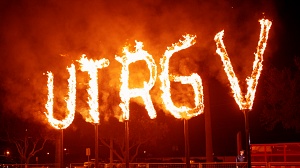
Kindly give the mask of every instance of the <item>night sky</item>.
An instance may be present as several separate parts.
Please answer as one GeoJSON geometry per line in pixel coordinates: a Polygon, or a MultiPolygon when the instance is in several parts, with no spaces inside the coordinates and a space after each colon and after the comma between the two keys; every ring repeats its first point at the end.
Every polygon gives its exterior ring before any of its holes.
{"type": "MultiPolygon", "coordinates": [[[[244,118],[232,96],[229,83],[223,69],[221,59],[216,53],[215,35],[222,30],[225,31],[224,42],[235,71],[242,84],[251,71],[259,35],[260,27],[258,20],[263,18],[271,20],[272,24],[267,45],[264,56],[264,67],[274,66],[280,68],[290,66],[294,56],[299,56],[299,11],[295,1],[265,0],[246,1],[234,0],[219,1],[189,0],[146,0],[142,1],[134,0],[126,1],[66,0],[62,1],[54,0],[1,0],[0,5],[0,67],[1,113],[12,113],[16,118],[44,123],[46,128],[47,122],[44,114],[47,97],[47,72],[51,71],[54,75],[55,105],[54,109],[57,113],[65,111],[65,103],[63,98],[67,92],[67,82],[68,74],[66,68],[74,63],[77,70],[77,82],[76,119],[65,132],[65,144],[74,150],[80,147],[94,146],[93,126],[82,119],[88,108],[86,104],[87,94],[84,90],[89,79],[86,73],[80,71],[78,61],[83,53],[88,58],[97,59],[106,58],[111,62],[107,68],[99,71],[99,100],[101,115],[105,118],[114,116],[113,112],[120,113],[118,108],[119,98],[121,64],[115,60],[115,56],[122,56],[122,48],[127,45],[131,45],[132,50],[136,40],[144,43],[144,49],[153,57],[158,68],[158,75],[161,71],[159,61],[167,47],[177,42],[186,34],[196,35],[196,44],[184,51],[176,53],[171,59],[170,72],[182,75],[197,73],[209,84],[209,97],[212,123],[213,148],[215,155],[236,155],[236,135],[238,131],[244,131],[244,118]],[[77,137],[76,132],[82,128],[92,136],[83,138],[77,137]],[[74,139],[80,139],[77,143],[74,139]]],[[[262,110],[264,103],[262,99],[265,91],[259,80],[253,108],[250,115],[251,143],[300,142],[300,134],[291,133],[280,128],[273,131],[267,131],[259,124],[259,114],[262,110]]],[[[159,117],[164,116],[171,129],[167,137],[160,143],[177,145],[183,148],[183,120],[173,118],[164,108],[160,100],[159,77],[151,92],[151,96],[159,117]]],[[[191,156],[205,155],[204,114],[190,119],[190,136],[191,156]]],[[[143,81],[148,79],[149,74],[148,70],[142,63],[130,68],[131,82],[132,86],[141,86],[143,81]]],[[[143,104],[137,101],[139,112],[147,113],[143,108],[143,104]]],[[[180,89],[174,88],[171,93],[180,93],[180,89]]],[[[208,97],[204,95],[204,100],[208,97]]]]}

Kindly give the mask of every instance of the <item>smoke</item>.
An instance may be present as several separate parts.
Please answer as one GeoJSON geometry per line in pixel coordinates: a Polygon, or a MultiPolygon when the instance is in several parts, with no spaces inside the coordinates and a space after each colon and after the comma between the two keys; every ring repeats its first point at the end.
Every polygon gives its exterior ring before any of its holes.
{"type": "MultiPolygon", "coordinates": [[[[190,0],[186,1],[174,0],[137,1],[139,0],[125,1],[68,0],[62,1],[48,0],[44,1],[36,0],[27,1],[23,0],[17,1],[3,0],[1,4],[1,21],[0,25],[1,51],[1,69],[0,79],[4,97],[3,104],[5,111],[10,111],[22,118],[32,118],[38,121],[45,121],[44,114],[44,106],[47,100],[46,72],[51,71],[54,75],[54,85],[56,104],[55,111],[64,112],[65,108],[64,98],[67,94],[67,84],[68,74],[66,68],[73,62],[77,69],[77,108],[82,112],[87,108],[86,101],[88,96],[85,90],[89,79],[86,74],[80,72],[77,60],[79,60],[82,54],[86,54],[88,58],[96,59],[107,58],[110,62],[109,67],[99,70],[99,102],[101,111],[106,111],[105,118],[114,114],[120,101],[119,97],[121,64],[115,60],[115,55],[122,55],[122,48],[126,45],[134,45],[136,40],[144,42],[144,50],[148,51],[153,57],[160,73],[159,61],[167,47],[178,41],[186,33],[197,35],[196,44],[182,54],[177,54],[172,57],[172,72],[184,75],[189,75],[194,72],[202,76],[214,77],[227,84],[227,79],[223,71],[220,58],[215,53],[216,48],[213,40],[216,33],[225,29],[224,41],[236,72],[241,80],[247,78],[242,74],[250,74],[256,45],[258,40],[259,26],[258,19],[273,14],[272,5],[266,2],[214,1],[190,0]],[[267,12],[263,16],[262,12],[267,12]]],[[[149,73],[147,68],[143,66],[136,66],[131,69],[136,77],[131,79],[131,83],[140,82],[142,76],[149,73]]],[[[159,81],[151,92],[155,104],[160,104],[159,81]]]]}

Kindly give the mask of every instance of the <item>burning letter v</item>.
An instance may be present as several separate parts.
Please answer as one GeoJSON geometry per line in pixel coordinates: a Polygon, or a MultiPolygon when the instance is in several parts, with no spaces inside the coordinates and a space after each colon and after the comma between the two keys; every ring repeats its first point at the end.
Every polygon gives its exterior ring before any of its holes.
{"type": "Polygon", "coordinates": [[[255,59],[253,63],[253,68],[251,76],[246,79],[247,85],[248,85],[247,90],[247,92],[245,96],[242,95],[238,80],[233,70],[233,68],[225,48],[222,38],[224,34],[224,30],[220,32],[216,35],[214,39],[216,43],[217,49],[216,51],[220,56],[223,63],[224,69],[231,85],[231,89],[233,90],[234,98],[236,102],[241,110],[248,109],[252,109],[256,89],[259,77],[261,73],[262,68],[263,56],[264,50],[265,50],[268,37],[268,35],[272,22],[268,20],[264,19],[259,20],[259,21],[261,25],[260,37],[258,42],[257,51],[255,54],[255,59]]]}

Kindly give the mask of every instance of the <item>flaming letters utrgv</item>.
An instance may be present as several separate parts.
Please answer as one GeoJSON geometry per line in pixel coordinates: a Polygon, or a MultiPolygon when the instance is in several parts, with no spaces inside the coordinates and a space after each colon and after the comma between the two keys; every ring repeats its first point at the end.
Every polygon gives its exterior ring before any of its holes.
{"type": "MultiPolygon", "coordinates": [[[[196,36],[188,34],[182,37],[185,38],[169,47],[168,47],[160,61],[162,71],[159,77],[162,84],[161,88],[162,92],[161,96],[165,107],[175,118],[189,119],[202,113],[203,113],[204,109],[203,89],[201,77],[195,73],[189,76],[178,76],[169,74],[169,60],[174,53],[187,48],[195,44],[195,40],[196,36]],[[178,82],[185,84],[189,84],[193,87],[194,95],[194,103],[195,107],[191,108],[184,106],[176,107],[171,99],[170,86],[170,81],[178,82]]],[[[120,93],[121,102],[119,106],[121,107],[123,113],[122,118],[125,120],[129,120],[129,99],[136,97],[141,97],[145,104],[146,109],[150,118],[156,118],[156,113],[149,92],[154,85],[157,77],[157,68],[153,58],[147,51],[143,50],[143,42],[136,42],[135,51],[130,52],[127,46],[123,48],[123,56],[116,56],[115,59],[122,64],[122,68],[120,80],[121,84],[120,93]],[[128,86],[129,74],[129,66],[130,64],[141,60],[146,62],[147,65],[150,72],[150,78],[148,82],[144,82],[144,87],[130,89],[128,86]]],[[[224,31],[217,33],[215,37],[217,52],[220,56],[226,73],[232,88],[234,98],[241,110],[242,109],[250,109],[252,108],[259,77],[262,69],[263,55],[266,45],[270,28],[272,23],[266,19],[260,19],[261,29],[257,50],[253,64],[253,69],[250,77],[246,79],[248,87],[246,95],[242,95],[240,87],[224,45],[222,38],[224,34],[224,31]]],[[[66,101],[69,112],[65,119],[61,120],[58,120],[53,117],[53,76],[51,72],[48,72],[48,100],[45,106],[47,110],[45,113],[49,123],[56,129],[65,129],[73,122],[75,113],[76,89],[76,73],[74,64],[71,64],[71,66],[67,68],[70,74],[69,82],[69,96],[66,101]]],[[[82,58],[78,61],[81,65],[81,71],[88,72],[90,77],[88,93],[90,97],[89,96],[88,102],[90,109],[89,113],[91,117],[86,119],[87,122],[99,123],[98,98],[98,77],[97,75],[98,69],[104,68],[109,66],[109,60],[105,59],[105,58],[98,60],[87,59],[83,54],[82,58]]]]}

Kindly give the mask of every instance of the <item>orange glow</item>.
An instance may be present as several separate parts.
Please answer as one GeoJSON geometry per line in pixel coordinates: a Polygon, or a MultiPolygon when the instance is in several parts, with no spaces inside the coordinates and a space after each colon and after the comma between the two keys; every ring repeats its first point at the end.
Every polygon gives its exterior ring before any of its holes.
{"type": "Polygon", "coordinates": [[[109,65],[109,60],[103,58],[99,60],[94,61],[91,59],[87,59],[84,54],[83,54],[80,60],[78,61],[81,65],[81,70],[85,72],[88,72],[89,76],[90,76],[89,87],[87,90],[88,93],[90,97],[88,99],[88,103],[90,108],[89,115],[90,113],[90,117],[85,118],[86,121],[92,123],[99,123],[99,117],[98,106],[99,108],[98,99],[98,69],[100,69],[109,65]]]}
{"type": "Polygon", "coordinates": [[[54,128],[59,129],[64,129],[66,128],[73,122],[75,114],[76,94],[76,81],[75,68],[74,64],[71,64],[71,67],[67,69],[70,74],[70,76],[68,80],[69,86],[68,85],[69,89],[68,98],[66,101],[67,105],[67,108],[69,111],[68,115],[62,120],[58,120],[53,117],[53,101],[54,97],[53,90],[53,74],[50,72],[48,72],[48,84],[47,82],[48,90],[48,100],[45,106],[48,112],[45,112],[46,116],[48,119],[48,121],[54,128]]]}
{"type": "Polygon", "coordinates": [[[262,69],[263,63],[262,65],[264,51],[266,47],[268,36],[268,35],[272,22],[266,19],[262,19],[260,20],[261,28],[260,35],[257,48],[257,52],[255,54],[255,59],[253,63],[253,68],[250,78],[249,76],[246,80],[248,86],[247,88],[247,92],[244,96],[239,85],[239,82],[235,74],[231,63],[226,50],[222,39],[224,34],[224,30],[215,35],[215,39],[217,47],[216,51],[220,56],[223,63],[224,69],[231,85],[231,88],[233,92],[235,101],[236,101],[238,105],[241,110],[246,109],[252,109],[253,103],[258,82],[262,69]]]}
{"type": "Polygon", "coordinates": [[[115,59],[122,64],[122,68],[120,80],[121,82],[120,94],[121,102],[119,106],[120,106],[123,112],[123,119],[125,120],[129,120],[129,102],[131,98],[140,96],[143,100],[145,104],[145,108],[146,108],[151,119],[155,118],[156,116],[156,112],[153,105],[150,94],[149,92],[154,85],[156,80],[157,68],[155,64],[155,62],[151,55],[146,51],[141,48],[143,48],[143,44],[142,42],[138,42],[136,41],[135,51],[131,52],[130,53],[129,48],[130,47],[126,46],[123,48],[123,53],[124,55],[120,57],[116,55],[115,59]],[[150,78],[148,82],[144,82],[144,87],[142,88],[136,88],[130,89],[128,84],[129,78],[129,64],[142,60],[146,61],[148,68],[150,72],[150,78]]]}
{"type": "Polygon", "coordinates": [[[174,53],[187,48],[195,44],[195,40],[196,36],[193,36],[188,34],[184,36],[183,35],[184,39],[183,41],[181,40],[170,47],[168,47],[160,61],[162,72],[160,76],[160,79],[162,83],[161,90],[163,91],[162,95],[162,99],[165,105],[167,110],[176,118],[180,118],[189,119],[202,113],[204,109],[203,98],[203,88],[201,79],[199,75],[195,73],[189,76],[179,76],[171,75],[170,76],[168,66],[169,68],[169,61],[171,57],[174,53]],[[170,87],[170,81],[177,82],[179,82],[183,84],[191,84],[193,88],[195,94],[194,101],[195,106],[194,108],[190,108],[186,106],[176,107],[173,102],[171,98],[170,87]]]}

